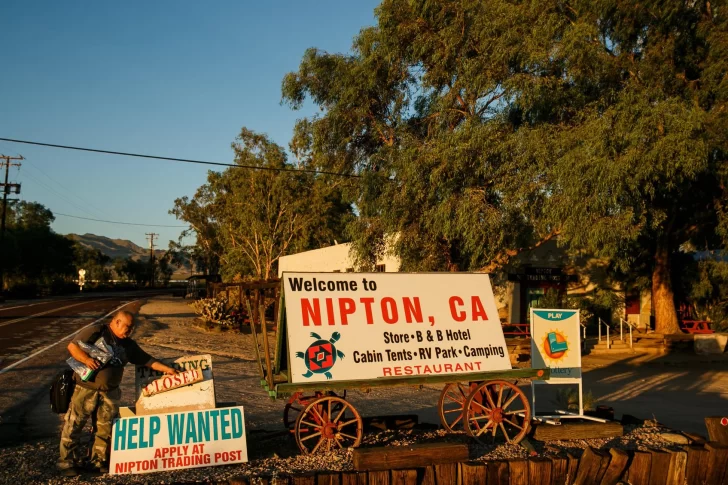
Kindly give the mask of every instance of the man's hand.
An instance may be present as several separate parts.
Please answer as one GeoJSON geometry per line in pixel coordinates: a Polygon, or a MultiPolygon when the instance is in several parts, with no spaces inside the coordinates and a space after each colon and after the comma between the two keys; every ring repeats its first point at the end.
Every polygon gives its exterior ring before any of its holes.
{"type": "Polygon", "coordinates": [[[179,373],[179,371],[172,367],[166,365],[159,361],[155,360],[149,367],[155,371],[162,372],[168,375],[173,375],[179,373]]]}
{"type": "Polygon", "coordinates": [[[102,367],[102,363],[97,360],[91,357],[89,357],[83,361],[84,364],[92,370],[97,370],[102,367]]]}

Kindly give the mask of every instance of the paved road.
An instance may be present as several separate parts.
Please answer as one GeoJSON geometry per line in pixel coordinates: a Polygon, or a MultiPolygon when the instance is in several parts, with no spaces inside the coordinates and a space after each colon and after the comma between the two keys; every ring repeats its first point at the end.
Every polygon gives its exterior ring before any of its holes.
{"type": "MultiPolygon", "coordinates": [[[[23,432],[25,414],[24,410],[42,401],[48,405],[48,389],[55,375],[64,368],[67,355],[66,346],[69,338],[79,330],[103,317],[116,308],[122,307],[131,311],[137,311],[146,298],[152,295],[148,291],[111,296],[107,295],[24,303],[0,308],[0,399],[0,446],[18,439],[18,434],[23,432]]],[[[51,418],[57,417],[49,413],[51,418]]],[[[48,428],[55,429],[55,425],[48,428]]]]}

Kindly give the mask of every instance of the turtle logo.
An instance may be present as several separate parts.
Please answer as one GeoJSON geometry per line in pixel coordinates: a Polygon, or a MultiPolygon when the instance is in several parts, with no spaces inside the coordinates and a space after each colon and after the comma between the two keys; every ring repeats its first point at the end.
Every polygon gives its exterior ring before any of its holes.
{"type": "Polygon", "coordinates": [[[343,358],[344,354],[336,349],[334,345],[340,338],[340,332],[334,332],[329,340],[324,340],[317,334],[313,332],[309,335],[317,340],[309,346],[305,352],[297,352],[295,357],[303,358],[308,371],[302,375],[308,379],[315,374],[323,373],[327,379],[331,379],[333,375],[329,372],[338,358],[343,358]]]}

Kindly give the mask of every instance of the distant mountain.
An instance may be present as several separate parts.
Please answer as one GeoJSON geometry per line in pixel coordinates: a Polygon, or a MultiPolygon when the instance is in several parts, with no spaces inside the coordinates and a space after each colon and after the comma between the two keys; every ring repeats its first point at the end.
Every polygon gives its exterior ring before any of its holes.
{"type": "MultiPolygon", "coordinates": [[[[143,248],[128,240],[118,239],[113,239],[88,233],[83,235],[72,234],[68,234],[67,237],[86,247],[99,250],[104,254],[114,259],[119,258],[125,259],[130,257],[135,260],[149,260],[149,249],[143,248]]],[[[154,251],[156,258],[162,257],[166,251],[158,249],[154,251]]]]}

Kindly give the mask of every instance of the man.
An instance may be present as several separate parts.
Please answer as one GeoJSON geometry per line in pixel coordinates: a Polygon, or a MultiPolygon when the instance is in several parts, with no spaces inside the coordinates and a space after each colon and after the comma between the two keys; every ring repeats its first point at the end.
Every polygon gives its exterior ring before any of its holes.
{"type": "Polygon", "coordinates": [[[79,472],[78,468],[81,464],[79,444],[81,434],[89,416],[93,416],[95,436],[89,466],[93,471],[104,473],[108,472],[109,446],[111,439],[112,421],[117,415],[121,392],[119,386],[121,382],[125,365],[129,363],[147,366],[154,370],[168,374],[178,373],[175,369],[156,360],[142,350],[130,336],[134,327],[134,316],[126,311],[119,311],[112,318],[110,323],[93,325],[79,332],[67,348],[72,357],[96,372],[88,381],[82,381],[78,375],[74,375],[76,385],[64,423],[60,444],[60,458],[57,464],[63,476],[76,476],[79,472]],[[93,346],[99,338],[103,338],[105,342],[113,352],[113,358],[105,365],[88,355],[76,342],[83,342],[93,346]]]}

